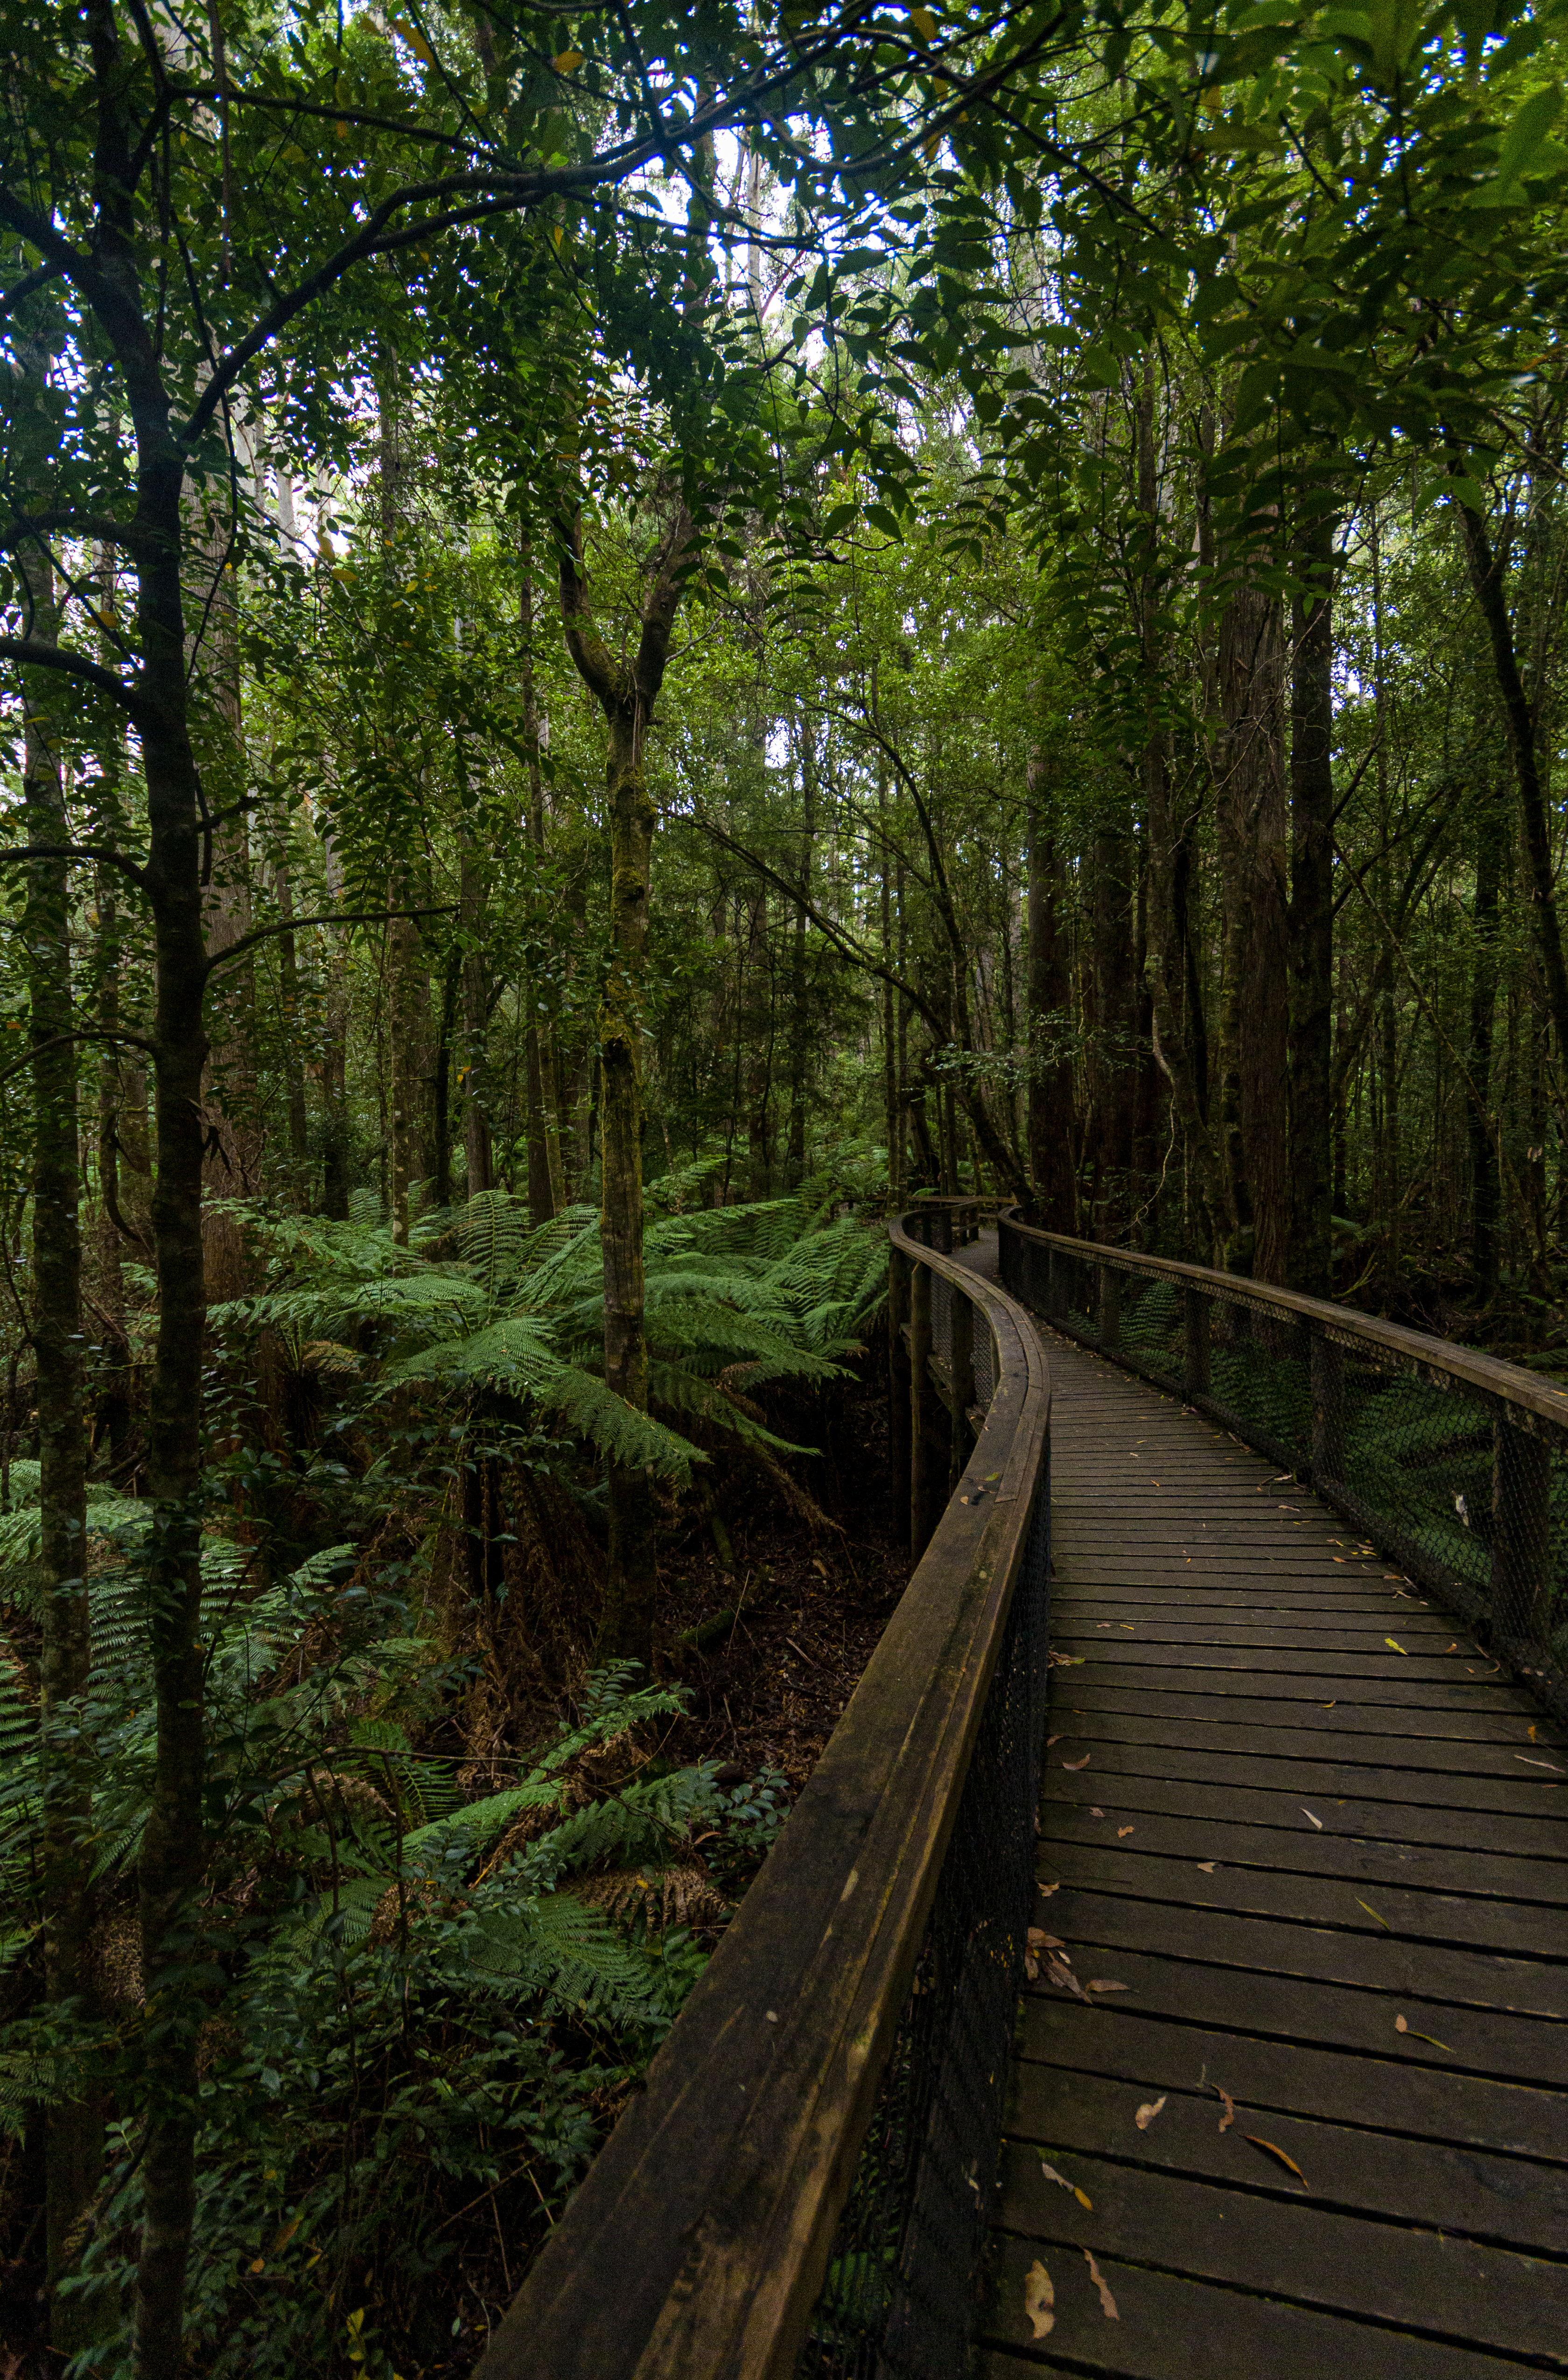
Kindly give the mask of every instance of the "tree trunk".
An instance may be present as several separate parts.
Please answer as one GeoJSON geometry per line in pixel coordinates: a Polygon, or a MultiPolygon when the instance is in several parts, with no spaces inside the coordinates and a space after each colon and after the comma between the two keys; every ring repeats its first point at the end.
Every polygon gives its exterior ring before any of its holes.
{"type": "MultiPolygon", "coordinates": [[[[536,1227],[551,1220],[557,1209],[558,1149],[553,1166],[545,1075],[547,1027],[541,1017],[537,987],[530,973],[524,976],[523,995],[528,1003],[525,1046],[526,1138],[529,1219],[536,1227]]],[[[519,627],[525,731],[529,783],[529,839],[537,865],[542,864],[544,846],[542,772],[541,763],[541,731],[534,664],[534,608],[529,546],[524,539],[519,586],[519,627]]]]}
{"type": "Polygon", "coordinates": [[[1070,1234],[1076,1231],[1073,1064],[1063,1050],[1070,1024],[1070,966],[1065,916],[1065,870],[1051,816],[1049,769],[1042,746],[1036,744],[1028,764],[1027,1011],[1028,1087],[1027,1129],[1034,1211],[1042,1228],[1070,1234]]]}
{"type": "MultiPolygon", "coordinates": [[[[22,930],[28,992],[33,1105],[33,1291],[30,1327],[36,1369],[43,1593],[40,1722],[43,1814],[43,1876],[44,1989],[55,2010],[80,2014],[91,1991],[91,1793],[74,1715],[90,1680],[91,1632],[86,1577],[81,1273],[79,1203],[78,1055],[74,1044],[68,862],[61,856],[29,862],[22,930]]],[[[46,2271],[51,2293],[73,2260],[77,2225],[95,2189],[101,2169],[102,2123],[90,2099],[51,2107],[45,2125],[46,2271]]],[[[23,811],[28,842],[62,844],[70,839],[59,739],[61,681],[36,670],[24,676],[23,811]]],[[[20,553],[36,640],[55,644],[59,619],[49,557],[24,547],[20,553]]],[[[51,2332],[56,2348],[80,2345],[80,2305],[52,2296],[51,2332]]]]}
{"type": "Polygon", "coordinates": [[[1528,696],[1521,672],[1503,580],[1502,556],[1493,552],[1483,516],[1467,503],[1457,502],[1472,586],[1485,622],[1513,763],[1529,878],[1531,928],[1554,1036],[1558,1068],[1568,1066],[1568,975],[1554,883],[1549,797],[1541,763],[1538,707],[1528,696]]]}
{"type": "Polygon", "coordinates": [[[1497,932],[1504,836],[1501,802],[1494,796],[1480,808],[1475,844],[1474,956],[1470,994],[1466,1099],[1472,1187],[1471,1245],[1476,1285],[1483,1302],[1496,1293],[1499,1273],[1500,1186],[1496,1125],[1490,1112],[1493,1029],[1498,970],[1497,932]]]}
{"type": "Polygon", "coordinates": [[[1325,517],[1304,540],[1299,565],[1314,593],[1295,599],[1293,626],[1291,792],[1292,884],[1290,909],[1290,1175],[1292,1208],[1291,1285],[1306,1294],[1327,1298],[1332,1287],[1332,1151],[1333,861],[1331,523],[1325,517]]]}
{"type": "Polygon", "coordinates": [[[810,899],[818,789],[815,731],[808,720],[803,720],[801,740],[802,764],[802,808],[798,872],[801,899],[794,917],[791,952],[790,1095],[788,1133],[785,1161],[785,1186],[792,1190],[798,1188],[806,1173],[806,1129],[811,1033],[807,963],[808,905],[810,899]]]}
{"type": "MultiPolygon", "coordinates": [[[[604,1291],[603,1339],[605,1383],[638,1412],[647,1408],[648,1378],[643,1250],[642,1040],[655,810],[643,774],[643,742],[658,694],[681,592],[691,523],[679,506],[657,555],[642,607],[637,658],[630,664],[614,660],[593,626],[582,564],[580,517],[563,528],[560,542],[561,601],[566,639],[573,660],[607,721],[606,799],[611,842],[611,958],[598,1011],[598,1045],[602,1162],[601,1227],[604,1291]]],[[[594,1658],[651,1662],[656,1576],[654,1504],[647,1468],[614,1461],[609,1465],[609,1543],[605,1596],[594,1658]]]]}
{"type": "Polygon", "coordinates": [[[1246,584],[1234,586],[1226,605],[1221,638],[1220,699],[1223,726],[1217,760],[1220,844],[1226,907],[1222,1090],[1227,1147],[1237,1217],[1253,1224],[1252,1271],[1260,1281],[1283,1281],[1288,1256],[1289,1219],[1286,1077],[1289,1003],[1285,801],[1281,710],[1282,677],[1279,606],[1274,599],[1246,584]]]}

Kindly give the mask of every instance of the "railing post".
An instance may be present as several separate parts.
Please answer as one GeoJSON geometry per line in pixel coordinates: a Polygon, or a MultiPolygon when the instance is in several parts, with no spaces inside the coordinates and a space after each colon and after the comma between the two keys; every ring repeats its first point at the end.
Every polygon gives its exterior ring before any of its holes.
{"type": "Polygon", "coordinates": [[[948,1493],[952,1496],[967,1460],[971,1439],[968,1415],[977,1400],[973,1346],[974,1308],[968,1297],[956,1288],[953,1289],[950,1329],[950,1355],[953,1406],[948,1493]]]}
{"type": "Polygon", "coordinates": [[[911,1415],[909,1354],[904,1332],[909,1317],[911,1260],[895,1247],[890,1254],[888,1301],[888,1387],[892,1483],[895,1512],[906,1510],[910,1492],[910,1455],[911,1415]]]}
{"type": "Polygon", "coordinates": [[[929,1370],[931,1349],[931,1275],[929,1268],[918,1262],[913,1266],[910,1287],[909,1362],[910,1483],[909,1499],[910,1549],[918,1560],[930,1536],[926,1521],[931,1495],[930,1464],[932,1435],[930,1407],[934,1398],[929,1370]]]}
{"type": "Polygon", "coordinates": [[[1311,1427],[1311,1474],[1314,1488],[1328,1483],[1343,1484],[1344,1446],[1344,1373],[1343,1346],[1319,1326],[1312,1330],[1310,1354],[1312,1419],[1311,1427]]]}
{"type": "Polygon", "coordinates": [[[934,1211],[935,1235],[930,1244],[941,1253],[951,1254],[954,1243],[954,1217],[952,1208],[944,1205],[934,1211]]]}
{"type": "Polygon", "coordinates": [[[1519,1426],[1503,1408],[1494,1423],[1491,1615],[1493,1629],[1501,1635],[1538,1645],[1546,1638],[1550,1599],[1550,1447],[1546,1439],[1519,1426]]]}
{"type": "Polygon", "coordinates": [[[1101,1263],[1099,1267],[1099,1333],[1100,1349],[1112,1352],[1120,1346],[1120,1274],[1114,1268],[1101,1263]]]}
{"type": "Polygon", "coordinates": [[[1191,1405],[1209,1393],[1210,1373],[1209,1298],[1198,1285],[1189,1282],[1184,1285],[1184,1398],[1191,1405]]]}

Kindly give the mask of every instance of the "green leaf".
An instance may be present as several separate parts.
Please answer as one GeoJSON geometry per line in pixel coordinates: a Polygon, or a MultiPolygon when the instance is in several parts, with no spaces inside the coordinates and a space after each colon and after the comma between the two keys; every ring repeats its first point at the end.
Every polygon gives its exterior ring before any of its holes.
{"type": "Polygon", "coordinates": [[[1499,154],[1497,183],[1501,189],[1512,188],[1535,160],[1562,107],[1561,87],[1554,83],[1532,94],[1518,107],[1504,134],[1499,154]]]}

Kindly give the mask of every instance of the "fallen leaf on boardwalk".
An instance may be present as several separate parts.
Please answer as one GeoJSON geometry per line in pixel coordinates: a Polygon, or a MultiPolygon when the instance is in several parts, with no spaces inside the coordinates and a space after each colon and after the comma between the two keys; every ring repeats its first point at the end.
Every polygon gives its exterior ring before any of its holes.
{"type": "Polygon", "coordinates": [[[1124,1839],[1135,1832],[1135,1828],[1130,1825],[1117,1828],[1118,1840],[1124,1839]]]}
{"type": "Polygon", "coordinates": [[[1406,1649],[1391,1637],[1385,1637],[1384,1642],[1390,1648],[1403,1655],[1406,1655],[1406,1649]]]}
{"type": "Polygon", "coordinates": [[[1537,1740],[1537,1723],[1532,1723],[1529,1727],[1527,1731],[1528,1739],[1533,1742],[1537,1740]]]}
{"type": "Polygon", "coordinates": [[[1119,2320],[1119,2314],[1115,2301],[1109,2287],[1103,2277],[1092,2253],[1087,2248],[1084,2252],[1088,2265],[1091,2277],[1099,2292],[1103,2313],[1109,2320],[1119,2320]]]}
{"type": "Polygon", "coordinates": [[[1123,1982],[1102,1979],[1089,1981],[1086,1988],[1091,1992],[1121,1992],[1128,1990],[1132,1987],[1123,1982]]]}
{"type": "Polygon", "coordinates": [[[1025,2279],[1024,2310],[1032,2326],[1033,2336],[1037,2341],[1048,2336],[1054,2324],[1054,2292],[1051,2279],[1043,2265],[1037,2259],[1031,2266],[1025,2279]]]}
{"type": "Polygon", "coordinates": [[[1024,1961],[1024,1972],[1027,1980],[1033,1982],[1039,1979],[1039,1964],[1037,1959],[1030,1953],[1027,1953],[1024,1961]]]}
{"type": "Polygon", "coordinates": [[[1078,1759],[1071,1761],[1064,1761],[1062,1766],[1064,1770],[1076,1772],[1088,1765],[1091,1757],[1090,1754],[1086,1754],[1078,1759]]]}
{"type": "Polygon", "coordinates": [[[1269,2153],[1292,2171],[1306,2188],[1306,2179],[1300,2168],[1291,2156],[1274,2143],[1259,2136],[1245,2135],[1246,2139],[1251,2143],[1269,2153]]]}
{"type": "Polygon", "coordinates": [[[1048,1897],[1061,1888],[1060,1881],[1048,1884],[1039,1884],[1037,1888],[1041,1897],[1048,1897]]]}
{"type": "Polygon", "coordinates": [[[1549,1769],[1554,1774],[1561,1775],[1566,1773],[1551,1763],[1526,1755],[1515,1754],[1514,1758],[1526,1764],[1549,1769]]]}
{"type": "Polygon", "coordinates": [[[1196,1864],[1202,1873],[1212,1875],[1215,1870],[1216,1863],[1211,1860],[1196,1864]]]}
{"type": "Polygon", "coordinates": [[[1236,2112],[1235,2104],[1232,2095],[1222,2086],[1217,2083],[1213,2085],[1223,2105],[1224,2111],[1218,2130],[1222,2133],[1234,2123],[1236,2112]]]}
{"type": "Polygon", "coordinates": [[[1042,2158],[1040,2162],[1042,2174],[1046,2179],[1070,2192],[1085,2209],[1092,2212],[1092,2202],[1087,2192],[1072,2182],[1042,2158]]]}
{"type": "Polygon", "coordinates": [[[1304,1805],[1300,1805],[1312,1825],[1317,1830],[1323,1831],[1323,1822],[1304,1805]]]}
{"type": "Polygon", "coordinates": [[[1047,1737],[1046,1749],[1051,1748],[1064,1738],[1059,1734],[1054,1734],[1047,1737]]]}
{"type": "Polygon", "coordinates": [[[1030,1949],[1062,1949],[1065,1947],[1064,1940],[1036,1927],[1029,1927],[1027,1931],[1027,1942],[1030,1949]]]}
{"type": "Polygon", "coordinates": [[[1403,2014],[1395,2016],[1395,2031],[1404,2035],[1421,2040],[1440,2048],[1449,2055],[1454,2054],[1449,2046],[1438,2041],[1435,2037],[1409,2026],[1403,2014]]]}
{"type": "Polygon", "coordinates": [[[1454,1640],[1443,1649],[1445,1654],[1450,1653],[1457,1649],[1457,1640],[1454,1640]]]}
{"type": "Polygon", "coordinates": [[[1046,1972],[1048,1980],[1059,1988],[1066,1990],[1081,2000],[1087,2000],[1087,1994],[1069,1966],[1058,1957],[1052,1956],[1048,1961],[1046,1972]]]}
{"type": "Polygon", "coordinates": [[[1088,1814],[1098,1818],[1103,1818],[1105,1811],[1097,1805],[1091,1805],[1088,1814]]]}
{"type": "Polygon", "coordinates": [[[1159,2099],[1140,2106],[1136,2111],[1135,2121],[1139,2131],[1146,2131],[1165,2106],[1167,2095],[1162,2095],[1159,2099]]]}
{"type": "Polygon", "coordinates": [[[1387,1923],[1370,1905],[1358,1899],[1356,1905],[1360,1907],[1386,1930],[1392,1931],[1387,1923]]]}

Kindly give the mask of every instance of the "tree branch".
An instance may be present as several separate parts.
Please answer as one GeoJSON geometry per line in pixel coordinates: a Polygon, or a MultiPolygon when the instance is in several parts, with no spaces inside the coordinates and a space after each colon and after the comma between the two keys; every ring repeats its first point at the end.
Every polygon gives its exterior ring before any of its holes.
{"type": "Polygon", "coordinates": [[[25,665],[50,668],[91,685],[117,702],[139,723],[147,716],[148,707],[141,696],[111,670],[70,650],[29,638],[20,638],[0,636],[0,660],[11,660],[25,665]]]}
{"type": "Polygon", "coordinates": [[[404,917],[411,918],[455,914],[456,903],[418,908],[356,912],[334,911],[286,918],[255,929],[208,955],[203,974],[208,978],[217,968],[270,938],[314,925],[344,925],[361,922],[383,923],[404,917]]]}
{"type": "Polygon", "coordinates": [[[145,870],[128,857],[108,848],[90,844],[36,844],[18,846],[0,845],[0,864],[22,863],[43,858],[91,861],[114,868],[145,892],[147,888],[145,870]]]}

